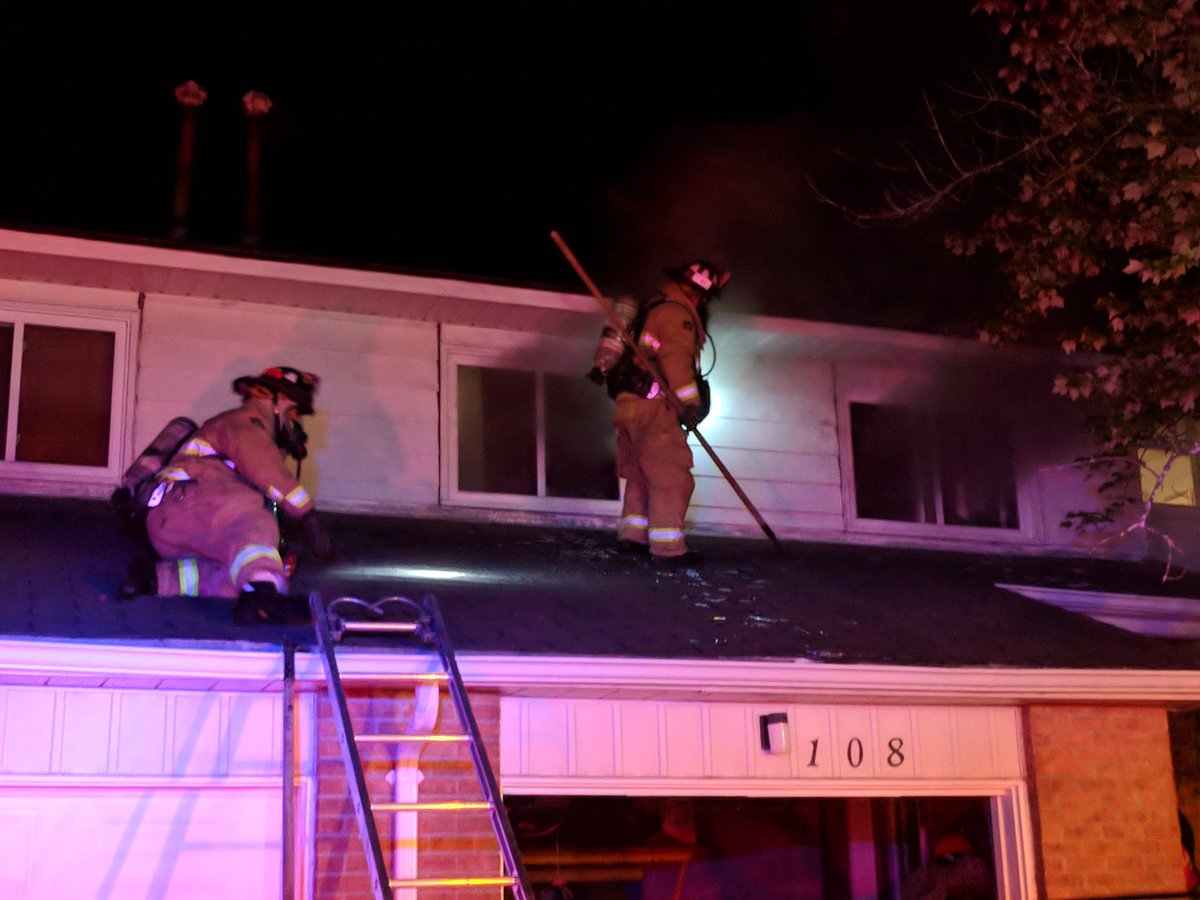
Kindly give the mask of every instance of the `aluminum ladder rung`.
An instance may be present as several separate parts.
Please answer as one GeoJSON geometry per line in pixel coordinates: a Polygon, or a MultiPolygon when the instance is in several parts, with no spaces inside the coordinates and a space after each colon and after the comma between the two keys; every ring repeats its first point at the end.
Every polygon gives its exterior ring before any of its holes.
{"type": "MultiPolygon", "coordinates": [[[[448,684],[449,678],[445,673],[437,672],[429,672],[425,673],[389,673],[387,677],[388,682],[407,683],[427,683],[448,684]]],[[[343,679],[344,683],[352,685],[359,681],[368,681],[375,685],[376,680],[368,676],[351,676],[343,679]]]]}
{"type": "Polygon", "coordinates": [[[355,740],[359,743],[393,744],[410,743],[460,743],[470,741],[470,736],[465,734],[381,734],[355,734],[355,740]]]}
{"type": "Polygon", "coordinates": [[[438,887],[456,887],[471,888],[478,887],[513,886],[517,883],[515,878],[506,876],[496,877],[474,877],[407,879],[389,879],[389,885],[392,889],[438,887]]]}
{"type": "Polygon", "coordinates": [[[416,634],[420,624],[416,622],[352,620],[342,619],[341,628],[345,633],[384,634],[416,634]]]}
{"type": "Polygon", "coordinates": [[[493,808],[492,804],[486,801],[414,801],[410,802],[374,802],[370,805],[376,813],[391,812],[448,811],[488,811],[493,808]]]}

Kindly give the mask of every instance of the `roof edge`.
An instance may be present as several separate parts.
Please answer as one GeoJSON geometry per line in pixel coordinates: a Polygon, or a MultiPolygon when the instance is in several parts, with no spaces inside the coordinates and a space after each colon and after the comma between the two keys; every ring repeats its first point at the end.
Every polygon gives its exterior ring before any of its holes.
{"type": "MultiPolygon", "coordinates": [[[[405,273],[366,265],[352,266],[329,261],[240,255],[190,246],[167,246],[131,238],[127,240],[23,230],[0,225],[0,250],[52,257],[68,257],[138,267],[166,267],[248,278],[268,278],[335,287],[398,293],[431,294],[488,303],[497,303],[596,315],[595,302],[587,293],[519,285],[465,275],[405,273]]],[[[768,315],[725,312],[721,318],[742,328],[837,342],[865,342],[920,352],[972,357],[995,353],[996,349],[969,338],[898,329],[768,315]]],[[[1044,350],[1013,345],[1005,348],[1006,356],[1031,355],[1039,359],[1058,357],[1044,350]]]]}
{"type": "MultiPolygon", "coordinates": [[[[714,660],[513,655],[461,652],[457,658],[465,683],[509,695],[667,699],[814,702],[1003,705],[1050,702],[1194,705],[1200,702],[1200,672],[1188,670],[1038,669],[983,667],[952,668],[818,663],[802,659],[714,660]]],[[[157,644],[42,640],[0,637],[0,683],[35,685],[71,684],[95,687],[270,691],[281,689],[283,654],[277,645],[250,642],[157,644]]],[[[337,651],[342,679],[383,685],[409,680],[413,675],[438,669],[433,655],[389,652],[344,646],[337,651]]],[[[296,657],[296,679],[302,683],[325,679],[318,653],[301,651],[296,657]]]]}

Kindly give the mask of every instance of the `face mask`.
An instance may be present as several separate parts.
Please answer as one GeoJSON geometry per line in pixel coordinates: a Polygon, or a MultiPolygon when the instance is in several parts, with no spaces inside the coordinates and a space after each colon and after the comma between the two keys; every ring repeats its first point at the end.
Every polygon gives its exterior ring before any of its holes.
{"type": "Polygon", "coordinates": [[[282,423],[277,414],[275,420],[276,444],[293,458],[299,461],[305,459],[307,455],[307,435],[297,418],[282,423]]]}

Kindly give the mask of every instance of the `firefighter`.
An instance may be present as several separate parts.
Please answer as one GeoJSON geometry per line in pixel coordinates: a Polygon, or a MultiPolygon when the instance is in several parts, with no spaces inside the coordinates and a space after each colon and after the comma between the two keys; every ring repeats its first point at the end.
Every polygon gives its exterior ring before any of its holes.
{"type": "Polygon", "coordinates": [[[609,392],[616,401],[613,423],[617,433],[617,475],[627,481],[616,545],[625,552],[649,553],[655,561],[667,563],[694,562],[699,558],[686,547],[684,518],[695,485],[691,471],[693,460],[685,429],[694,428],[707,412],[707,390],[699,371],[700,352],[707,338],[708,304],[728,281],[730,275],[699,259],[666,272],[669,278],[658,295],[645,302],[633,324],[632,336],[668,382],[660,386],[630,352],[606,376],[609,392]],[[682,415],[676,414],[664,394],[669,390],[682,405],[682,415]]]}
{"type": "Polygon", "coordinates": [[[151,571],[145,561],[134,567],[118,594],[124,598],[146,592],[163,596],[217,596],[235,599],[234,620],[242,624],[282,623],[304,617],[303,601],[287,597],[288,579],[280,552],[280,528],[273,507],[300,521],[307,544],[319,560],[328,561],[333,553],[332,541],[316,511],[314,500],[284,462],[287,455],[301,460],[306,454],[305,436],[298,417],[311,414],[319,378],[293,368],[280,366],[234,380],[232,390],[242,397],[242,404],[205,421],[156,477],[158,483],[147,505],[146,526],[151,543],[161,559],[151,571]]]}

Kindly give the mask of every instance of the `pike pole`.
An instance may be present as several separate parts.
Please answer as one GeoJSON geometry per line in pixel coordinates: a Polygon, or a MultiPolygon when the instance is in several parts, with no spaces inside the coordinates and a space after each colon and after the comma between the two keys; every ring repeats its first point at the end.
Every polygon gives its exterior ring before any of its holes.
{"type": "MultiPolygon", "coordinates": [[[[638,360],[663,388],[661,394],[678,417],[683,411],[683,404],[668,387],[668,383],[658,366],[630,336],[623,325],[612,312],[611,304],[606,300],[571,250],[557,231],[551,231],[550,236],[586,287],[600,306],[610,326],[616,331],[638,360]]],[[[776,549],[783,553],[783,548],[775,534],[715,451],[695,425],[685,429],[694,436],[710,457],[730,486],[776,549]]]]}

